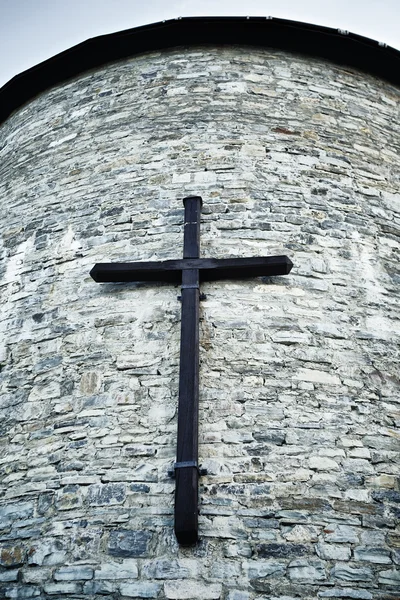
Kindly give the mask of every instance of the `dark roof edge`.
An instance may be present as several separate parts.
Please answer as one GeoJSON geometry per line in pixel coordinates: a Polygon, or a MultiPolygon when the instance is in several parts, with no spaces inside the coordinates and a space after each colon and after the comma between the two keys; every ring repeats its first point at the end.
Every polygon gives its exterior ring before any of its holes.
{"type": "Polygon", "coordinates": [[[271,47],[315,56],[362,70],[400,86],[400,51],[380,42],[349,32],[315,25],[269,17],[185,17],[156,23],[89,39],[17,75],[0,89],[0,123],[7,119],[10,114],[38,94],[53,86],[101,65],[145,52],[179,46],[211,44],[218,45],[229,44],[271,47]]]}

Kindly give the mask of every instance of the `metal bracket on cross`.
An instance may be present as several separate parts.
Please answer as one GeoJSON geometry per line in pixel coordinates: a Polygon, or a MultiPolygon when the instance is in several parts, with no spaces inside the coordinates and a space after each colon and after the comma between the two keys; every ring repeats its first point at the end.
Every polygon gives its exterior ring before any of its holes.
{"type": "Polygon", "coordinates": [[[188,468],[196,468],[199,474],[199,476],[204,476],[208,474],[207,469],[200,467],[197,463],[197,461],[184,461],[179,463],[177,462],[174,463],[173,468],[168,470],[168,476],[171,478],[175,479],[176,475],[176,471],[177,469],[188,468]]]}

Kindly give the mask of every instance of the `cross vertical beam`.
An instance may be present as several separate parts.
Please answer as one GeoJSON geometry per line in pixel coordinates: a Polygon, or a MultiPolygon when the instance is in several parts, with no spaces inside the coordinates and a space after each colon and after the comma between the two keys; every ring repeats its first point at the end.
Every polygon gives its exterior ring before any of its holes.
{"type": "MultiPolygon", "coordinates": [[[[177,461],[175,465],[176,486],[175,491],[175,534],[180,545],[190,545],[196,543],[198,536],[198,423],[199,399],[199,268],[182,270],[181,302],[182,306],[178,414],[177,451],[177,461]]],[[[184,198],[184,242],[183,259],[199,258],[200,244],[200,217],[202,201],[200,197],[193,196],[184,198]]]]}

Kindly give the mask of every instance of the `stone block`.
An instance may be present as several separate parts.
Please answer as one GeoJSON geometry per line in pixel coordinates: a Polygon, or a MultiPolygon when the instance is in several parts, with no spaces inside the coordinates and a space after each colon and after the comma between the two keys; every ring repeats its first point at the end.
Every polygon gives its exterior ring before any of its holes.
{"type": "Polygon", "coordinates": [[[19,570],[17,569],[8,569],[0,572],[0,582],[11,582],[16,581],[18,580],[19,570]]]}
{"type": "Polygon", "coordinates": [[[291,581],[306,582],[316,582],[326,580],[326,575],[324,563],[322,561],[314,559],[298,559],[290,562],[288,566],[288,575],[291,581]]]}
{"type": "Polygon", "coordinates": [[[376,449],[380,451],[392,451],[399,452],[399,440],[395,436],[373,435],[367,435],[363,437],[363,444],[368,447],[376,449]]]}
{"type": "Polygon", "coordinates": [[[366,479],[366,484],[369,487],[394,489],[398,484],[398,478],[396,475],[384,474],[380,474],[380,475],[368,477],[366,479]]]}
{"type": "Polygon", "coordinates": [[[309,461],[309,465],[310,469],[322,471],[338,471],[339,467],[338,463],[334,460],[326,457],[320,456],[314,456],[316,457],[311,457],[309,461]]]}
{"type": "Polygon", "coordinates": [[[58,491],[56,497],[56,505],[57,509],[65,511],[78,508],[82,506],[83,502],[82,491],[79,485],[69,484],[65,480],[65,487],[58,491]]]}
{"type": "Polygon", "coordinates": [[[306,545],[302,544],[290,544],[292,543],[278,544],[274,543],[272,544],[261,544],[257,546],[257,553],[260,558],[292,558],[296,556],[301,556],[310,552],[310,548],[306,545]]]}
{"type": "Polygon", "coordinates": [[[18,600],[25,600],[37,597],[39,597],[41,593],[39,588],[34,586],[18,586],[11,587],[6,589],[5,594],[6,598],[18,600]]]}
{"type": "Polygon", "coordinates": [[[93,568],[85,565],[74,565],[58,568],[54,573],[53,577],[55,581],[67,581],[84,580],[88,580],[93,578],[93,568]]]}
{"type": "Polygon", "coordinates": [[[230,590],[227,596],[227,600],[250,600],[250,594],[248,591],[240,590],[230,590]]]}
{"type": "Polygon", "coordinates": [[[354,500],[357,502],[362,502],[366,503],[370,502],[370,497],[369,492],[368,490],[356,489],[348,489],[345,493],[345,499],[348,500],[354,500]]]}
{"type": "Polygon", "coordinates": [[[331,386],[332,385],[337,386],[341,384],[340,378],[336,375],[334,375],[328,372],[315,369],[300,368],[298,372],[296,373],[295,378],[302,381],[308,381],[314,383],[331,386]]]}
{"type": "Polygon", "coordinates": [[[87,500],[90,505],[98,506],[102,506],[120,504],[125,501],[126,493],[126,485],[122,483],[110,483],[106,484],[96,484],[89,487],[87,500]]]}
{"type": "Polygon", "coordinates": [[[224,556],[227,558],[232,558],[243,557],[250,558],[252,555],[252,549],[250,544],[242,540],[238,540],[237,542],[227,543],[224,547],[224,556]]]}
{"type": "Polygon", "coordinates": [[[130,559],[126,559],[119,562],[104,562],[95,570],[94,577],[97,580],[107,580],[130,579],[136,579],[138,576],[138,570],[137,561],[130,559]]]}
{"type": "Polygon", "coordinates": [[[373,594],[367,590],[363,589],[357,589],[347,588],[334,588],[323,590],[318,592],[318,598],[339,598],[359,600],[373,600],[373,594]]]}
{"type": "Polygon", "coordinates": [[[378,502],[400,504],[400,492],[393,490],[378,490],[372,492],[372,498],[378,502]]]}
{"type": "Polygon", "coordinates": [[[86,595],[91,595],[96,597],[96,595],[107,596],[112,594],[117,591],[117,581],[113,580],[101,580],[97,581],[93,580],[86,581],[83,585],[83,593],[86,595]]]}
{"type": "Polygon", "coordinates": [[[165,558],[160,558],[148,562],[142,565],[142,573],[145,578],[150,579],[182,579],[187,578],[191,574],[190,572],[181,561],[165,558]]]}
{"type": "Polygon", "coordinates": [[[0,550],[0,565],[4,567],[10,567],[22,565],[25,559],[26,552],[22,547],[18,546],[3,546],[0,550]]]}
{"type": "Polygon", "coordinates": [[[253,560],[243,563],[243,568],[247,575],[249,579],[253,580],[261,578],[265,578],[270,577],[275,578],[280,576],[284,574],[287,566],[285,562],[280,562],[268,560],[269,561],[261,560],[253,560]]]}
{"type": "Polygon", "coordinates": [[[133,558],[143,556],[147,556],[149,545],[152,539],[152,535],[149,531],[139,530],[117,529],[110,532],[108,544],[108,553],[113,556],[125,558],[133,558]]]}
{"type": "Polygon", "coordinates": [[[392,586],[399,590],[400,588],[400,569],[392,569],[390,570],[380,571],[378,577],[379,583],[388,586],[392,586]]]}
{"type": "Polygon", "coordinates": [[[136,583],[124,583],[119,586],[120,592],[123,597],[134,598],[157,598],[159,594],[161,587],[159,584],[148,582],[138,582],[136,583]]]}
{"type": "Polygon", "coordinates": [[[80,390],[82,394],[86,395],[90,395],[97,394],[101,390],[102,382],[103,377],[101,372],[95,371],[87,371],[82,374],[80,385],[80,390]]]}
{"type": "Polygon", "coordinates": [[[351,556],[351,548],[342,544],[328,544],[320,543],[316,545],[316,550],[317,554],[321,559],[326,560],[334,560],[345,561],[350,560],[351,556]]]}
{"type": "Polygon", "coordinates": [[[45,515],[50,509],[53,506],[54,502],[54,493],[50,492],[52,493],[43,493],[39,495],[38,502],[38,513],[41,515],[45,515]]]}
{"type": "Polygon", "coordinates": [[[364,582],[373,580],[373,571],[368,567],[358,567],[352,566],[348,564],[344,564],[338,563],[332,568],[330,573],[332,577],[338,580],[345,581],[364,582]]]}
{"type": "Polygon", "coordinates": [[[32,545],[28,552],[28,564],[35,566],[50,565],[52,566],[65,564],[66,556],[66,552],[61,541],[59,540],[53,540],[45,539],[42,541],[38,541],[32,545]]]}
{"type": "Polygon", "coordinates": [[[25,583],[29,583],[40,584],[51,579],[51,568],[30,567],[22,571],[22,578],[25,583]]]}
{"type": "Polygon", "coordinates": [[[290,542],[300,542],[304,543],[317,541],[318,535],[320,531],[319,527],[311,526],[295,525],[289,532],[284,535],[285,539],[290,542]]]}
{"type": "Polygon", "coordinates": [[[379,564],[391,564],[390,550],[383,547],[359,546],[354,549],[354,560],[359,561],[369,562],[379,564]]]}
{"type": "Polygon", "coordinates": [[[164,584],[164,591],[165,595],[168,600],[220,600],[222,593],[222,585],[219,583],[211,583],[207,584],[196,580],[179,580],[177,581],[169,581],[164,584]]]}
{"type": "Polygon", "coordinates": [[[221,560],[214,560],[209,572],[211,580],[228,581],[235,581],[239,579],[241,575],[241,570],[240,563],[235,561],[231,561],[221,560]]]}
{"type": "Polygon", "coordinates": [[[45,593],[51,596],[54,595],[58,595],[66,597],[70,594],[79,594],[82,588],[81,584],[74,582],[59,582],[55,583],[45,583],[44,588],[45,593]]]}
{"type": "Polygon", "coordinates": [[[332,543],[348,543],[355,544],[359,543],[359,535],[361,531],[354,527],[346,525],[342,525],[334,523],[325,526],[323,530],[324,536],[325,541],[332,543]]]}
{"type": "Polygon", "coordinates": [[[32,502],[16,502],[11,504],[0,506],[0,528],[4,528],[12,524],[16,521],[29,518],[33,516],[34,506],[32,502]]]}

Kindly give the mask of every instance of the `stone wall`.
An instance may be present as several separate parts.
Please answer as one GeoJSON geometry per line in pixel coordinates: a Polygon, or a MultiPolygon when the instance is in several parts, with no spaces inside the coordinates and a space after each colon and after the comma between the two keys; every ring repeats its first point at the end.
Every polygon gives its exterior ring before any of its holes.
{"type": "Polygon", "coordinates": [[[399,339],[400,159],[399,90],[373,77],[338,66],[270,50],[231,47],[178,49],[141,56],[91,72],[41,95],[10,118],[0,129],[1,262],[0,313],[1,412],[0,595],[5,598],[138,598],[222,600],[279,600],[341,598],[392,600],[400,598],[399,463],[399,339]],[[201,479],[200,543],[194,548],[178,548],[173,531],[173,481],[167,475],[175,457],[180,318],[179,287],[165,284],[95,284],[88,274],[95,262],[181,258],[184,195],[202,195],[202,256],[224,257],[287,254],[295,264],[290,276],[203,284],[207,299],[201,303],[200,457],[209,474],[201,479]]]}

